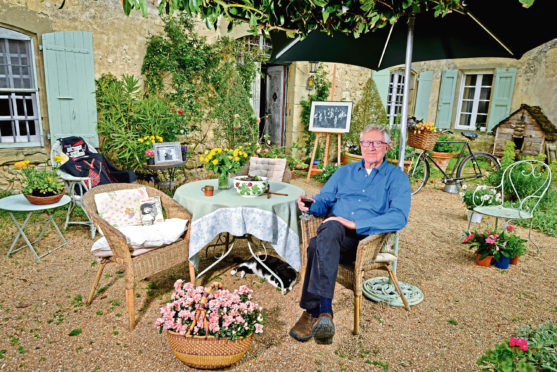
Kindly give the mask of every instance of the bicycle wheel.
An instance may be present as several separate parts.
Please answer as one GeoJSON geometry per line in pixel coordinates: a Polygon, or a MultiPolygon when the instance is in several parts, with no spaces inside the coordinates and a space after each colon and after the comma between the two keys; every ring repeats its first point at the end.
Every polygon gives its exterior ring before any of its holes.
{"type": "Polygon", "coordinates": [[[468,183],[475,184],[479,184],[483,182],[484,178],[500,170],[500,165],[498,159],[494,156],[488,153],[482,152],[474,152],[473,154],[469,155],[463,159],[459,166],[456,174],[456,178],[468,183]]]}
{"type": "Polygon", "coordinates": [[[420,153],[415,153],[405,158],[405,171],[408,176],[410,182],[411,188],[411,194],[413,195],[419,192],[424,186],[427,182],[430,174],[430,167],[428,162],[422,157],[420,153]]]}

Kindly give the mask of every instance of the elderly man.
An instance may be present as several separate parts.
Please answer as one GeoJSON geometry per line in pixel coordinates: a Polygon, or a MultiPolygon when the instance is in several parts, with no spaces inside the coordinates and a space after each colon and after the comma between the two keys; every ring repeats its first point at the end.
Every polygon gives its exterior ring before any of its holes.
{"type": "Polygon", "coordinates": [[[312,238],[308,246],[307,265],[300,303],[300,307],[305,311],[290,331],[290,335],[298,341],[306,341],[314,337],[316,342],[322,344],[331,344],[334,334],[332,303],[339,262],[352,262],[355,258],[358,242],[368,235],[397,231],[406,225],[410,206],[411,192],[408,178],[399,168],[387,162],[385,156],[390,144],[390,136],[382,126],[368,125],[361,133],[360,142],[363,158],[361,162],[349,164],[338,169],[324,186],[319,194],[311,198],[304,196],[298,197],[298,206],[301,210],[317,216],[327,216],[318,230],[316,237],[312,238]],[[304,200],[312,202],[309,209],[304,204],[304,200]]]}

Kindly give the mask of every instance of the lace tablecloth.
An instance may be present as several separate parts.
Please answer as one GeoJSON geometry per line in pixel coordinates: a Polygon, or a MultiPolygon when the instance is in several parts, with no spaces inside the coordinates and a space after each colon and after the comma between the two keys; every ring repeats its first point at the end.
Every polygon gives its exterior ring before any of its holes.
{"type": "Polygon", "coordinates": [[[190,225],[189,259],[197,268],[199,261],[198,253],[219,234],[225,232],[238,236],[249,234],[261,240],[269,242],[280,257],[295,269],[299,271],[301,264],[298,230],[298,219],[299,211],[296,204],[297,196],[305,194],[302,188],[286,183],[270,181],[270,188],[271,192],[287,194],[287,196],[273,195],[268,199],[266,195],[250,198],[240,196],[234,188],[223,190],[217,190],[217,179],[188,183],[178,188],[174,195],[174,199],[189,210],[193,216],[193,220],[190,225]],[[205,196],[201,189],[204,185],[214,185],[214,196],[205,196]]]}

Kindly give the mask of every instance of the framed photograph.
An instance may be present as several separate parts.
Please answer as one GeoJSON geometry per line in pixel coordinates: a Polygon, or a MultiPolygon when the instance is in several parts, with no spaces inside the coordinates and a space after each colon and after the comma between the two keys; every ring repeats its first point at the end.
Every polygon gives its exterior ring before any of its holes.
{"type": "Polygon", "coordinates": [[[161,143],[154,143],[154,162],[156,165],[161,164],[173,163],[182,161],[181,146],[180,142],[163,142],[161,143]]]}
{"type": "Polygon", "coordinates": [[[352,112],[352,102],[314,101],[312,103],[310,117],[309,130],[315,132],[345,133],[349,132],[352,112]]]}

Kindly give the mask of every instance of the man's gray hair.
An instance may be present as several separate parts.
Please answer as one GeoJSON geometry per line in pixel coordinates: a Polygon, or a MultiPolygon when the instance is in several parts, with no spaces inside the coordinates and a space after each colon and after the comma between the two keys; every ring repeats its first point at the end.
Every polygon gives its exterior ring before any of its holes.
{"type": "Polygon", "coordinates": [[[360,140],[361,140],[364,134],[371,131],[377,131],[383,134],[384,140],[387,143],[391,142],[390,141],[390,135],[386,128],[380,125],[374,124],[370,124],[365,127],[360,134],[360,140]]]}

